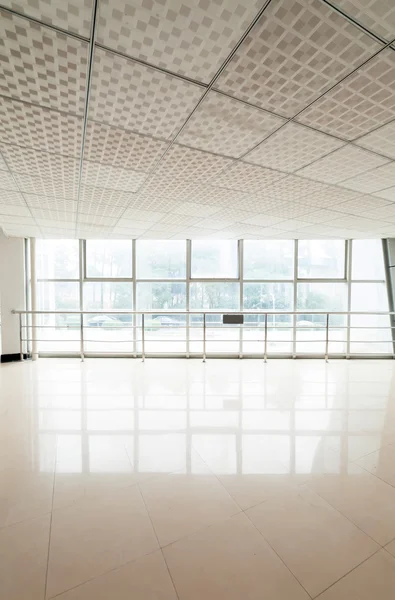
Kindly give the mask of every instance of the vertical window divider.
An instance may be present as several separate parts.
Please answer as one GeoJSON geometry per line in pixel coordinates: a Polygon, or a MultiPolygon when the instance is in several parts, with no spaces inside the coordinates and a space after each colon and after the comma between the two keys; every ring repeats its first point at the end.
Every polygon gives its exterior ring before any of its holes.
{"type": "MultiPolygon", "coordinates": [[[[296,238],[294,241],[294,262],[293,285],[293,311],[296,312],[297,308],[297,292],[298,270],[298,241],[296,238]]],[[[292,358],[296,359],[296,331],[297,317],[296,313],[293,317],[293,333],[292,354],[292,358]]]]}
{"type": "Polygon", "coordinates": [[[80,239],[79,242],[79,297],[80,319],[80,340],[81,356],[81,360],[84,360],[84,316],[82,313],[84,304],[83,299],[83,283],[86,273],[86,263],[85,259],[86,255],[85,248],[86,241],[80,239]]]}
{"type": "MultiPolygon", "coordinates": [[[[347,250],[346,261],[346,268],[347,288],[348,292],[347,303],[347,310],[349,314],[351,310],[351,291],[352,269],[352,241],[347,239],[346,246],[347,250]]],[[[351,325],[351,315],[347,314],[346,320],[347,324],[346,333],[346,359],[350,358],[351,325]]]]}
{"type": "MultiPolygon", "coordinates": [[[[239,307],[241,312],[245,311],[244,310],[243,298],[244,296],[243,286],[244,282],[244,244],[241,238],[238,242],[238,266],[239,288],[239,307]]],[[[239,358],[241,359],[243,356],[243,333],[244,323],[241,325],[239,325],[239,358]]]]}
{"type": "Polygon", "coordinates": [[[187,238],[186,243],[186,313],[187,311],[186,320],[186,357],[189,358],[190,356],[190,293],[191,269],[191,240],[187,238]]]}
{"type": "MultiPolygon", "coordinates": [[[[137,309],[137,301],[136,272],[136,239],[132,239],[132,302],[133,310],[136,311],[137,309]]],[[[133,333],[133,355],[135,359],[137,356],[137,333],[138,315],[134,314],[132,319],[133,333]]]]}

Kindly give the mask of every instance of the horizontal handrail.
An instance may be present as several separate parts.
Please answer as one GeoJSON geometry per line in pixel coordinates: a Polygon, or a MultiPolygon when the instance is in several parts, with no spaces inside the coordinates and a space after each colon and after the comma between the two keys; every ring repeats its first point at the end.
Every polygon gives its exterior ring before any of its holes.
{"type": "Polygon", "coordinates": [[[14,314],[105,314],[128,314],[133,315],[162,314],[189,315],[193,314],[202,315],[221,314],[266,315],[301,315],[305,314],[312,315],[376,315],[380,315],[384,316],[395,315],[395,312],[385,311],[317,311],[309,309],[301,309],[298,311],[272,311],[269,309],[264,311],[260,311],[253,310],[249,311],[243,310],[199,310],[182,311],[171,309],[164,309],[137,311],[99,310],[101,309],[85,311],[73,310],[74,311],[63,310],[54,311],[44,310],[35,311],[21,310],[14,310],[10,311],[14,314]]]}

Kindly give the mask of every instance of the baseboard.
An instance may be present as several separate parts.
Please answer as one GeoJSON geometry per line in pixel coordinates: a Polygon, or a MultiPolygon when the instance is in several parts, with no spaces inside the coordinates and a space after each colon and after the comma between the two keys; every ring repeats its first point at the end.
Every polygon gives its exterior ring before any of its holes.
{"type": "MultiPolygon", "coordinates": [[[[2,363],[6,363],[20,361],[20,353],[17,353],[13,354],[2,354],[0,358],[0,362],[2,363]]],[[[24,354],[23,356],[24,360],[32,357],[28,354],[24,354]]]]}

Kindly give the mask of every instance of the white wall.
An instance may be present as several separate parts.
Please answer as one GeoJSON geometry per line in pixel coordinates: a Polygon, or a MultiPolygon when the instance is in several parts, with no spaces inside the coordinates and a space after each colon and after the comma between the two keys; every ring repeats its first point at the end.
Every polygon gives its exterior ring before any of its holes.
{"type": "Polygon", "coordinates": [[[19,353],[19,320],[16,315],[10,314],[12,309],[25,309],[25,283],[24,242],[24,238],[7,238],[0,229],[0,300],[1,322],[1,354],[10,354],[19,353]]]}

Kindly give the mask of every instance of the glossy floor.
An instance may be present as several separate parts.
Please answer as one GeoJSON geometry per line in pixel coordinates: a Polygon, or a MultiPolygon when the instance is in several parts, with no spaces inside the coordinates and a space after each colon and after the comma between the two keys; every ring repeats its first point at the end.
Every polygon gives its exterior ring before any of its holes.
{"type": "Polygon", "coordinates": [[[304,600],[318,597],[322,600],[393,600],[395,587],[395,362],[389,361],[270,360],[266,365],[259,360],[175,360],[91,359],[82,364],[76,359],[42,359],[36,362],[5,364],[0,367],[0,597],[9,600],[131,600],[243,600],[304,600]]]}

